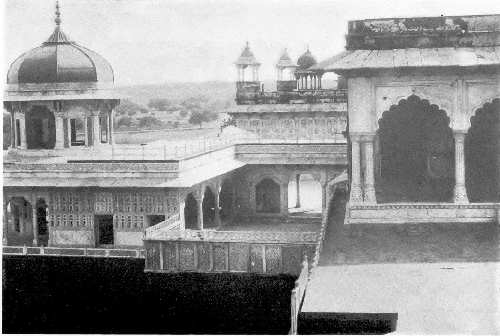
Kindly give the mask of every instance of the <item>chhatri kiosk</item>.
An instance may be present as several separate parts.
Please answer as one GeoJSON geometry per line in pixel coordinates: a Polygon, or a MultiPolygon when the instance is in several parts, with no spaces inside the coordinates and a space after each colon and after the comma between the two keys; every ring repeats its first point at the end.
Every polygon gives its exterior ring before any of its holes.
{"type": "Polygon", "coordinates": [[[349,130],[352,153],[351,188],[346,223],[494,222],[500,206],[500,15],[477,16],[383,19],[374,19],[349,22],[346,48],[344,52],[314,66],[308,71],[334,72],[347,78],[349,130]]]}

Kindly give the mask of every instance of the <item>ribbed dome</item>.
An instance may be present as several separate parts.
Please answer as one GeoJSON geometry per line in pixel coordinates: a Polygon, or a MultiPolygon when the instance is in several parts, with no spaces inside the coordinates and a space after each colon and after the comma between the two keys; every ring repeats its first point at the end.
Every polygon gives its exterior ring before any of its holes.
{"type": "Polygon", "coordinates": [[[291,59],[286,48],[284,50],[276,65],[277,68],[291,68],[296,66],[291,59]]]}
{"type": "Polygon", "coordinates": [[[300,56],[297,62],[298,68],[298,70],[305,70],[314,65],[318,63],[317,62],[315,58],[313,56],[309,49],[307,49],[307,50],[304,54],[300,56]]]}
{"type": "Polygon", "coordinates": [[[102,57],[96,53],[70,40],[60,29],[60,18],[57,6],[56,28],[50,37],[42,45],[27,52],[22,55],[12,63],[7,75],[7,84],[48,83],[89,82],[113,82],[114,78],[113,71],[109,63],[102,57]]]}
{"type": "Polygon", "coordinates": [[[249,46],[249,43],[247,42],[245,47],[242,52],[240,56],[235,63],[236,65],[243,66],[256,66],[260,65],[260,64],[255,57],[249,46]]]}

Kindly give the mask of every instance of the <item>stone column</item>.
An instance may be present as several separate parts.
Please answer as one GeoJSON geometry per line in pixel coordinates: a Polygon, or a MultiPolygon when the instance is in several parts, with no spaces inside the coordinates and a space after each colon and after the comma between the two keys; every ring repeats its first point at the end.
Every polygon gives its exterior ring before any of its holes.
{"type": "Polygon", "coordinates": [[[185,197],[179,199],[179,218],[180,222],[181,230],[185,230],[186,229],[185,216],[184,214],[185,210],[185,197]]]}
{"type": "Polygon", "coordinates": [[[288,182],[285,183],[281,184],[280,185],[280,194],[281,192],[280,199],[280,204],[281,208],[280,211],[281,215],[288,215],[288,182]]]}
{"type": "Polygon", "coordinates": [[[455,149],[455,176],[454,199],[454,203],[468,203],[468,199],[465,184],[465,169],[464,148],[464,144],[466,131],[454,131],[455,149]]]}
{"type": "Polygon", "coordinates": [[[218,184],[216,184],[215,197],[215,203],[214,212],[215,210],[214,223],[216,227],[219,227],[221,225],[220,212],[219,204],[220,196],[220,185],[218,184]]]}
{"type": "Polygon", "coordinates": [[[38,232],[38,223],[37,216],[36,199],[33,199],[32,206],[32,218],[33,238],[33,246],[38,246],[39,241],[38,232]]]}
{"type": "Polygon", "coordinates": [[[95,146],[99,145],[100,143],[100,129],[99,116],[98,114],[94,114],[91,118],[92,120],[92,145],[95,146]]]}
{"type": "Polygon", "coordinates": [[[365,135],[363,139],[364,141],[364,147],[363,154],[365,165],[365,171],[364,178],[365,176],[364,187],[364,203],[376,203],[376,198],[374,176],[374,154],[373,150],[374,142],[375,135],[365,135]]]}
{"type": "Polygon", "coordinates": [[[197,219],[198,225],[197,229],[199,230],[203,230],[203,194],[201,194],[199,198],[198,205],[198,214],[197,219]]]}
{"type": "Polygon", "coordinates": [[[351,179],[350,202],[351,204],[356,203],[363,203],[363,198],[361,186],[360,171],[360,146],[359,137],[356,135],[351,135],[351,157],[352,155],[351,164],[351,179]]]}
{"type": "Polygon", "coordinates": [[[9,224],[8,219],[8,213],[7,209],[8,205],[8,200],[6,195],[4,193],[3,202],[3,233],[2,242],[3,246],[7,246],[8,244],[8,228],[9,224]]]}
{"type": "Polygon", "coordinates": [[[70,118],[66,118],[66,127],[67,131],[66,136],[67,146],[65,147],[70,148],[71,146],[71,120],[70,118]]]}
{"type": "Polygon", "coordinates": [[[56,134],[55,149],[60,149],[64,148],[64,121],[62,115],[56,113],[55,116],[55,128],[56,134]]]}
{"type": "Polygon", "coordinates": [[[114,140],[113,136],[114,130],[114,110],[112,110],[109,112],[108,121],[108,143],[112,145],[113,143],[114,145],[114,140]]]}
{"type": "Polygon", "coordinates": [[[14,114],[12,111],[10,114],[11,130],[10,147],[11,148],[15,148],[16,145],[15,140],[16,134],[15,136],[16,130],[16,128],[14,114]]]}
{"type": "Polygon", "coordinates": [[[327,182],[323,182],[322,184],[321,182],[322,192],[322,213],[325,213],[326,209],[328,205],[327,202],[328,196],[327,192],[328,184],[327,182]]]}
{"type": "Polygon", "coordinates": [[[300,174],[296,174],[296,203],[295,208],[299,208],[301,207],[300,198],[300,174]]]}
{"type": "Polygon", "coordinates": [[[85,114],[84,119],[84,134],[85,132],[84,138],[85,146],[90,146],[89,138],[88,125],[88,118],[85,114]]]}
{"type": "Polygon", "coordinates": [[[20,145],[21,149],[27,149],[27,139],[25,118],[24,117],[19,119],[20,127],[20,134],[15,134],[18,136],[20,136],[20,145]]]}

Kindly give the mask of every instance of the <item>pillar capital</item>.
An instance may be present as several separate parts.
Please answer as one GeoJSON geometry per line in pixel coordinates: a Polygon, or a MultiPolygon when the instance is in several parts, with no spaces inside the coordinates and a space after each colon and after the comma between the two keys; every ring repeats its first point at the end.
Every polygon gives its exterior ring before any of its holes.
{"type": "Polygon", "coordinates": [[[376,135],[376,132],[349,132],[349,133],[351,140],[351,141],[366,142],[373,142],[376,135]]]}

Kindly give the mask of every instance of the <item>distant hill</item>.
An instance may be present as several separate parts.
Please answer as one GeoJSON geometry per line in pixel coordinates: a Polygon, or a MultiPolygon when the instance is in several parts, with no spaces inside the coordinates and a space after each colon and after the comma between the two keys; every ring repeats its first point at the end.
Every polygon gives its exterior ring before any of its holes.
{"type": "MultiPolygon", "coordinates": [[[[146,106],[150,99],[159,98],[165,98],[170,100],[179,102],[193,97],[204,96],[208,98],[211,102],[217,102],[217,105],[235,104],[235,95],[236,87],[235,82],[210,81],[208,82],[185,82],[143,85],[125,86],[117,88],[118,92],[128,97],[128,99],[136,103],[146,106]]],[[[273,91],[276,87],[275,81],[263,81],[265,91],[273,91]]],[[[336,85],[336,81],[323,81],[323,87],[332,87],[336,85]]]]}
{"type": "Polygon", "coordinates": [[[117,88],[118,92],[122,94],[132,101],[139,104],[146,106],[150,99],[159,98],[165,98],[175,102],[179,102],[193,97],[204,96],[208,98],[212,101],[229,102],[234,103],[235,93],[235,83],[231,82],[214,81],[212,82],[190,83],[170,83],[160,84],[142,85],[126,86],[117,88]]]}

